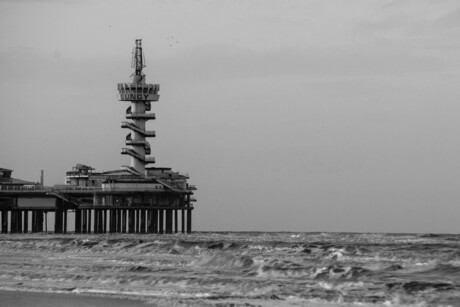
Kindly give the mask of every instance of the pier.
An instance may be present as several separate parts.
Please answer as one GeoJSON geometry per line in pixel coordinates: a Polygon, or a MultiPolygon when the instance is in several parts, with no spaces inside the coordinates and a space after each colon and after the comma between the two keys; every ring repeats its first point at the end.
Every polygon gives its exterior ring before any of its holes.
{"type": "Polygon", "coordinates": [[[191,193],[182,193],[178,191],[121,190],[113,191],[105,191],[100,188],[50,189],[18,188],[12,189],[0,189],[0,233],[35,233],[39,232],[95,234],[102,233],[146,233],[159,234],[192,233],[192,213],[193,207],[191,193]],[[83,202],[91,198],[93,202],[83,202]]]}
{"type": "Polygon", "coordinates": [[[125,138],[126,148],[121,148],[121,154],[130,156],[130,165],[117,170],[98,172],[92,167],[79,163],[66,173],[66,180],[65,184],[48,187],[44,185],[43,172],[39,183],[31,182],[12,178],[10,169],[0,168],[0,217],[1,233],[30,233],[43,232],[66,233],[155,233],[159,234],[188,233],[192,232],[192,215],[195,186],[188,184],[189,176],[175,171],[167,167],[151,167],[156,161],[151,155],[151,147],[147,139],[157,136],[155,131],[146,129],[147,122],[156,118],[155,113],[148,113],[152,108],[151,103],[159,100],[159,84],[146,84],[146,77],[142,70],[145,66],[141,40],[137,38],[132,54],[132,66],[134,70],[131,83],[118,83],[118,101],[130,103],[125,113],[126,121],[121,122],[121,128],[129,131],[125,138]]]}

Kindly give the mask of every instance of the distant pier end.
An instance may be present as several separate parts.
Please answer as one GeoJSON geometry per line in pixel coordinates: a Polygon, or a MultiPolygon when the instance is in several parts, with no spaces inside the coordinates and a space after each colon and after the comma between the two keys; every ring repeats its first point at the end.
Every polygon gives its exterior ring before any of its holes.
{"type": "Polygon", "coordinates": [[[151,102],[159,100],[159,84],[147,84],[145,75],[142,71],[145,62],[140,39],[137,39],[133,51],[132,66],[134,70],[131,83],[118,83],[118,100],[131,102],[126,111],[126,121],[121,122],[121,128],[129,130],[125,143],[128,147],[122,148],[121,154],[130,156],[130,165],[118,170],[95,172],[95,168],[79,163],[66,173],[66,180],[65,184],[44,187],[42,171],[40,181],[36,183],[17,179],[11,177],[12,170],[0,168],[0,233],[15,233],[44,232],[65,233],[69,232],[82,233],[190,233],[192,229],[192,215],[195,186],[188,184],[189,175],[173,171],[168,167],[151,167],[147,165],[155,163],[155,158],[151,156],[151,148],[147,138],[155,137],[155,131],[146,129],[146,122],[155,119],[155,114],[151,112],[151,102]]]}

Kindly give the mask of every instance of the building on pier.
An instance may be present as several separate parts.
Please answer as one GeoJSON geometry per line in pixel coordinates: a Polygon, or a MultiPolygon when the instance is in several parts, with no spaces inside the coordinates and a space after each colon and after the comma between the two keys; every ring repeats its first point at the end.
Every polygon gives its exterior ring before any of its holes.
{"type": "Polygon", "coordinates": [[[11,177],[13,170],[2,168],[0,168],[0,187],[3,189],[12,189],[22,187],[29,188],[33,188],[39,185],[39,183],[37,182],[32,182],[14,178],[11,177]]]}
{"type": "Polygon", "coordinates": [[[189,176],[175,171],[167,167],[156,167],[148,166],[155,163],[155,158],[151,156],[151,148],[147,138],[155,137],[155,131],[146,129],[146,122],[155,119],[155,114],[151,112],[151,103],[159,100],[159,85],[146,83],[146,77],[142,70],[145,66],[141,40],[136,40],[133,52],[132,65],[134,69],[131,83],[118,83],[118,100],[131,103],[126,110],[126,121],[121,122],[121,128],[129,130],[125,142],[127,147],[121,149],[121,154],[130,156],[130,164],[117,170],[98,172],[93,167],[79,163],[66,173],[65,184],[48,187],[43,186],[43,172],[40,184],[11,178],[12,171],[8,169],[0,169],[0,233],[20,233],[50,231],[61,233],[72,231],[76,233],[164,233],[191,232],[193,204],[196,200],[193,195],[196,188],[188,183],[189,176]]]}
{"type": "Polygon", "coordinates": [[[92,173],[95,169],[89,166],[82,164],[78,163],[73,167],[71,171],[66,172],[66,179],[65,184],[68,185],[83,187],[93,187],[91,186],[100,187],[104,178],[98,173],[92,173]]]}

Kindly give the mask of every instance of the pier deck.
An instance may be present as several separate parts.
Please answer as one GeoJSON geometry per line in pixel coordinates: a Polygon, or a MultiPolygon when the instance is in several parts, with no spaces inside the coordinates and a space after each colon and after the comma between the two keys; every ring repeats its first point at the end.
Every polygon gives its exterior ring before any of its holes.
{"type": "Polygon", "coordinates": [[[122,189],[109,190],[93,187],[67,187],[63,189],[44,189],[17,187],[9,189],[0,189],[0,233],[16,233],[43,232],[66,233],[70,232],[81,233],[179,233],[190,233],[192,229],[192,221],[193,199],[190,191],[146,189],[142,190],[122,189]]]}

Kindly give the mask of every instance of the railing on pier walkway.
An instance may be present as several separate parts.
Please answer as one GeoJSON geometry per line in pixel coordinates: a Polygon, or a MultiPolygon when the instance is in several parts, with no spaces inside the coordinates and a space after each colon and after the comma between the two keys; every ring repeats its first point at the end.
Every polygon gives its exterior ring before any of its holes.
{"type": "Polygon", "coordinates": [[[93,187],[71,186],[72,185],[67,186],[63,185],[58,187],[52,187],[30,186],[18,186],[2,185],[1,187],[0,185],[0,190],[5,191],[38,191],[36,192],[45,191],[64,191],[85,190],[102,190],[102,188],[98,187],[93,187]]]}
{"type": "Polygon", "coordinates": [[[49,190],[49,188],[45,188],[40,186],[25,186],[7,185],[0,185],[0,190],[11,191],[38,191],[49,190]]]}
{"type": "Polygon", "coordinates": [[[124,187],[111,186],[109,182],[105,187],[87,186],[64,185],[60,185],[51,187],[33,186],[22,186],[4,185],[0,186],[0,192],[17,191],[24,192],[47,193],[84,192],[89,192],[93,193],[104,192],[131,192],[135,191],[139,192],[158,191],[164,191],[163,185],[177,192],[184,191],[188,191],[196,189],[194,186],[189,186],[188,189],[172,183],[165,181],[157,179],[160,184],[154,185],[151,187],[142,186],[124,187]]]}

